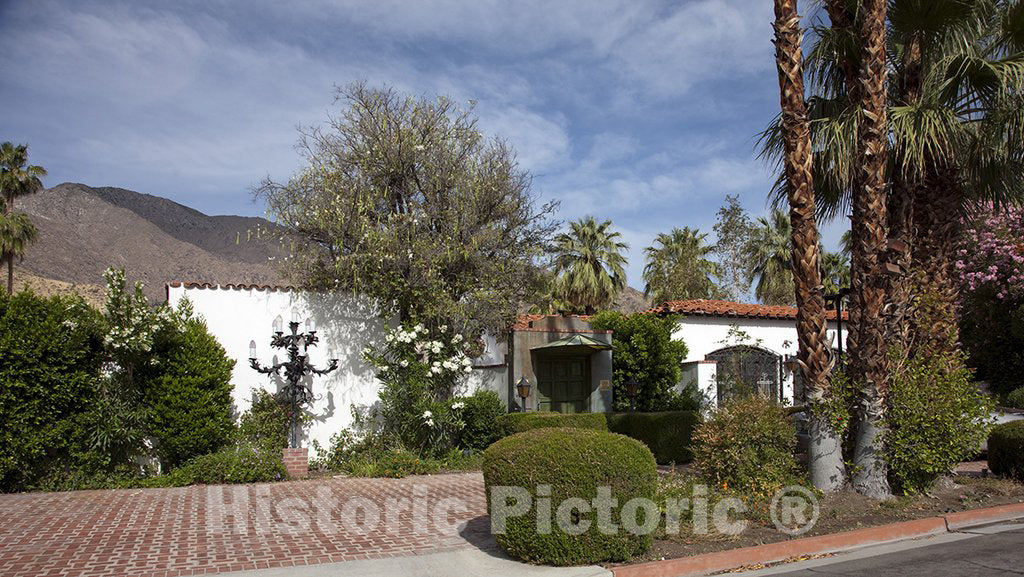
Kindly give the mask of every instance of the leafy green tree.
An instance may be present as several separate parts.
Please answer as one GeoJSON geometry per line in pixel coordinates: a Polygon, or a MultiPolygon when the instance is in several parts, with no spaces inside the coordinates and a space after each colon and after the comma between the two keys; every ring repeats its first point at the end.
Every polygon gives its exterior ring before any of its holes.
{"type": "Polygon", "coordinates": [[[569,223],[569,231],[558,235],[555,239],[554,249],[557,293],[562,296],[560,300],[589,315],[610,304],[618,292],[626,286],[626,258],[622,253],[629,245],[620,241],[621,233],[610,231],[611,221],[598,222],[592,215],[569,223]]]}
{"type": "Polygon", "coordinates": [[[391,89],[374,89],[357,83],[339,91],[338,98],[347,106],[324,127],[305,130],[299,144],[307,165],[285,184],[266,180],[256,190],[256,195],[265,199],[279,235],[292,252],[283,263],[284,271],[302,286],[313,289],[350,290],[376,298],[382,316],[397,315],[404,322],[423,322],[431,326],[446,324],[471,337],[487,329],[499,334],[514,320],[519,307],[536,289],[545,247],[556,227],[549,219],[556,206],[553,202],[536,208],[528,173],[518,166],[513,150],[501,140],[483,137],[471,112],[442,97],[434,101],[403,96],[391,89]]]}
{"type": "Polygon", "coordinates": [[[88,468],[107,465],[101,455],[90,454],[87,424],[90,412],[96,405],[99,387],[99,370],[103,357],[103,323],[101,315],[78,297],[39,297],[27,290],[10,296],[0,293],[0,491],[17,491],[32,487],[45,476],[58,473],[63,468],[88,468]]]}
{"type": "Polygon", "coordinates": [[[747,277],[749,282],[755,283],[755,296],[762,303],[770,305],[794,305],[794,290],[792,264],[792,229],[788,215],[780,209],[774,207],[769,217],[758,217],[756,228],[748,245],[748,255],[750,266],[747,277]]]}
{"type": "Polygon", "coordinates": [[[146,387],[145,397],[150,416],[147,429],[160,441],[157,451],[163,462],[173,467],[197,456],[216,452],[233,440],[234,431],[231,376],[235,361],[227,357],[223,348],[208,331],[204,322],[198,319],[190,319],[184,323],[183,331],[166,335],[164,342],[155,342],[154,353],[163,359],[158,368],[159,373],[146,387]]]}
{"type": "Polygon", "coordinates": [[[13,264],[15,258],[23,258],[27,245],[34,241],[38,232],[25,213],[14,213],[15,198],[36,192],[42,188],[41,177],[46,175],[46,170],[40,166],[28,165],[28,145],[15,145],[10,142],[4,142],[0,147],[0,199],[3,203],[3,216],[0,220],[0,262],[6,262],[8,273],[8,295],[13,293],[13,264]]]}
{"type": "Polygon", "coordinates": [[[615,356],[613,382],[613,405],[615,410],[628,410],[630,406],[625,383],[634,378],[640,385],[635,407],[641,411],[657,411],[681,409],[692,409],[697,406],[695,400],[685,397],[675,390],[681,379],[681,365],[687,354],[687,347],[682,340],[673,339],[672,334],[678,318],[672,316],[662,317],[641,313],[627,315],[614,311],[603,311],[592,317],[592,327],[598,330],[613,330],[615,337],[615,356]]]}
{"type": "Polygon", "coordinates": [[[715,281],[715,277],[720,274],[721,270],[718,264],[708,258],[715,248],[705,243],[708,234],[687,227],[682,229],[674,228],[669,234],[659,233],[655,239],[655,245],[645,248],[646,264],[643,272],[645,283],[645,295],[653,297],[654,302],[659,303],[675,300],[720,298],[722,293],[715,281]]]}
{"type": "Polygon", "coordinates": [[[723,206],[719,208],[716,222],[713,229],[717,239],[713,250],[718,257],[719,278],[719,288],[723,298],[730,300],[743,300],[750,288],[751,282],[747,275],[749,267],[749,255],[748,246],[755,229],[751,220],[735,195],[727,195],[723,206]]]}

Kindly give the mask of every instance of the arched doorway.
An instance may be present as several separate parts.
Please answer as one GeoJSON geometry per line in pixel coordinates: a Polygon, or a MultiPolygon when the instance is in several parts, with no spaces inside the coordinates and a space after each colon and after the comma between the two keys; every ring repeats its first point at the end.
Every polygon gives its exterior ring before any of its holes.
{"type": "Polygon", "coordinates": [[[756,392],[770,399],[778,401],[780,397],[781,371],[781,357],[770,350],[750,345],[736,345],[717,350],[707,355],[705,359],[716,361],[716,371],[717,397],[719,404],[734,396],[756,392]]]}

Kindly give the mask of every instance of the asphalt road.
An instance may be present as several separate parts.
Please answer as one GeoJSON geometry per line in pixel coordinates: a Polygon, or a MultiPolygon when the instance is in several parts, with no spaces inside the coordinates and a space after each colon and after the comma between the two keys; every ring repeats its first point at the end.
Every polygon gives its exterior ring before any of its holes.
{"type": "Polygon", "coordinates": [[[977,528],[924,540],[907,542],[880,547],[875,547],[839,556],[773,567],[769,569],[737,574],[747,576],[773,575],[781,577],[819,577],[833,575],[875,577],[987,577],[1024,575],[1024,522],[977,528]]]}

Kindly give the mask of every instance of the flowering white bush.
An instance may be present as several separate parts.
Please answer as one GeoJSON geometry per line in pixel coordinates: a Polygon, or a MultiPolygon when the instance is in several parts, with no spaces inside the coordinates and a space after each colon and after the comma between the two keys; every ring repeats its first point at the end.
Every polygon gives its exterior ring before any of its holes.
{"type": "Polygon", "coordinates": [[[378,369],[377,377],[382,383],[377,415],[383,433],[392,437],[408,448],[430,453],[440,453],[450,449],[454,444],[463,425],[459,414],[464,404],[454,398],[465,376],[473,370],[467,340],[459,333],[452,333],[445,324],[432,331],[422,324],[395,328],[385,336],[383,345],[377,348],[369,347],[363,351],[364,359],[378,369]]]}

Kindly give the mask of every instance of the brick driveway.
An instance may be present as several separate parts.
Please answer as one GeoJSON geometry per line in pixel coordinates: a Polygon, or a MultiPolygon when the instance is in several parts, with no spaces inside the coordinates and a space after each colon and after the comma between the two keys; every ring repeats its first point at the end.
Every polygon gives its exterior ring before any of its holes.
{"type": "Polygon", "coordinates": [[[477,546],[490,546],[482,477],[478,472],[395,479],[324,479],[252,485],[0,495],[0,575],[7,577],[36,576],[171,576],[278,567],[417,554],[477,546]]]}

